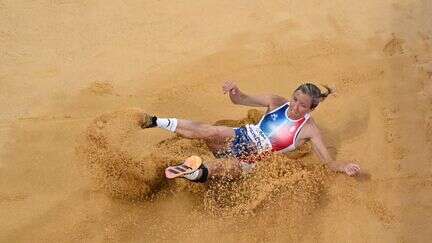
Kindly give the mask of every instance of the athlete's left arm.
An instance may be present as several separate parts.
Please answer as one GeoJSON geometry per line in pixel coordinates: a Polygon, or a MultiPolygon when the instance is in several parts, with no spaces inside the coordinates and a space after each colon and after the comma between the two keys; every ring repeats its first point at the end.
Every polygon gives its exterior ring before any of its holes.
{"type": "Polygon", "coordinates": [[[311,140],[313,149],[318,158],[332,170],[339,172],[343,172],[350,176],[358,175],[360,171],[360,167],[356,164],[352,163],[339,161],[335,161],[331,156],[327,148],[324,143],[322,138],[321,133],[316,124],[312,118],[310,118],[304,128],[303,127],[305,133],[302,135],[306,138],[308,138],[311,140]]]}

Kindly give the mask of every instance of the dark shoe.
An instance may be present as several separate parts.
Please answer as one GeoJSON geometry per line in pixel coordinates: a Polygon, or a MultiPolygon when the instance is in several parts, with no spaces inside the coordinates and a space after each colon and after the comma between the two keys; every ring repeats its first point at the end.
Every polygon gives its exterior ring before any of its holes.
{"type": "Polygon", "coordinates": [[[149,128],[157,126],[156,122],[157,118],[156,116],[151,116],[145,113],[142,113],[141,128],[146,129],[144,128],[149,128]]]}

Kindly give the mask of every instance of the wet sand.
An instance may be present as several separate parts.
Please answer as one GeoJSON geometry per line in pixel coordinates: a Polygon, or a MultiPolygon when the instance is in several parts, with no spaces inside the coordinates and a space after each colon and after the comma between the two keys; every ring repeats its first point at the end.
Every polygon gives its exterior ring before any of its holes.
{"type": "Polygon", "coordinates": [[[431,4],[427,1],[339,1],[327,3],[319,1],[294,2],[288,1],[234,3],[227,1],[208,1],[193,3],[162,1],[40,1],[0,1],[0,203],[0,242],[157,242],[161,241],[256,242],[428,242],[432,234],[432,170],[430,165],[432,146],[432,45],[431,4]],[[358,179],[331,173],[319,166],[318,159],[311,153],[295,158],[275,157],[266,162],[271,165],[250,177],[228,183],[192,186],[184,181],[166,181],[157,176],[163,166],[189,154],[200,153],[210,160],[211,156],[200,141],[178,139],[159,129],[141,130],[134,126],[132,117],[123,115],[132,108],[167,117],[185,118],[210,123],[225,119],[238,120],[244,119],[249,108],[233,105],[220,89],[224,80],[235,80],[243,91],[253,94],[273,93],[288,97],[301,82],[325,83],[337,91],[313,112],[333,156],[338,159],[358,161],[365,174],[358,179]],[[97,134],[105,143],[85,142],[86,134],[97,134]],[[97,129],[97,119],[105,116],[109,126],[97,129]]]}

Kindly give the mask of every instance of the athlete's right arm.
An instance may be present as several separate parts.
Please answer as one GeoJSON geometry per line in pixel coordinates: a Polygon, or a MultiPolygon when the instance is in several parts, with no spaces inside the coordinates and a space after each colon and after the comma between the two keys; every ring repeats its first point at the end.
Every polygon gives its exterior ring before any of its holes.
{"type": "Polygon", "coordinates": [[[261,107],[267,107],[271,109],[274,107],[278,107],[288,101],[283,97],[275,95],[248,95],[244,93],[238,88],[236,84],[230,81],[226,81],[222,87],[224,94],[229,93],[231,101],[235,104],[248,106],[261,107]]]}

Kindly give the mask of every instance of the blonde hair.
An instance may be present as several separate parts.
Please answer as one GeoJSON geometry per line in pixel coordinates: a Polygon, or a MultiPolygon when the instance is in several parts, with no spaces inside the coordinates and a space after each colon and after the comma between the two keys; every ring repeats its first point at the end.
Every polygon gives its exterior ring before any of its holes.
{"type": "Polygon", "coordinates": [[[307,83],[300,85],[295,91],[301,90],[299,91],[301,91],[305,94],[309,95],[312,99],[311,107],[309,108],[313,109],[318,106],[318,104],[326,98],[329,94],[333,93],[333,90],[328,87],[329,86],[323,85],[322,86],[326,88],[327,92],[323,93],[321,93],[321,90],[315,85],[311,83],[307,83]]]}

